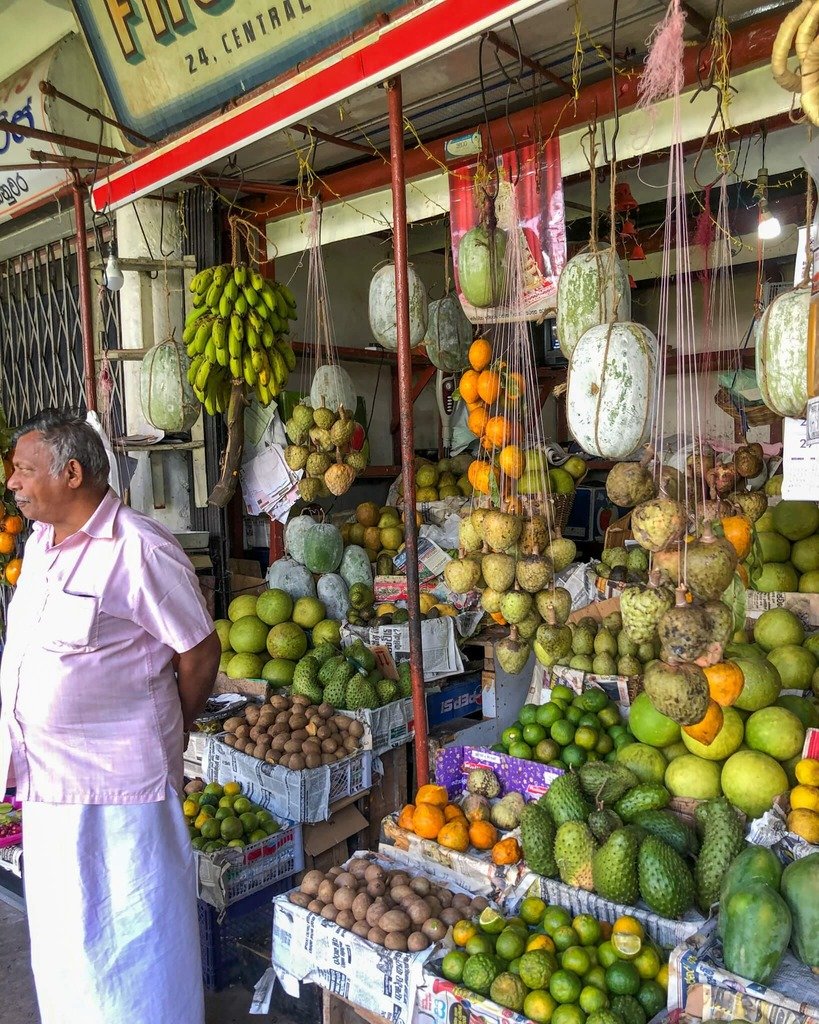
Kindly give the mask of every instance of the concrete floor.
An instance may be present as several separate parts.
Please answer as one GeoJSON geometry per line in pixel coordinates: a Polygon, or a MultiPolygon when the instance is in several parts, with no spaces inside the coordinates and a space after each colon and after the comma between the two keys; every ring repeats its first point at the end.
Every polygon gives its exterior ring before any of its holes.
{"type": "MultiPolygon", "coordinates": [[[[0,1024],[40,1024],[29,958],[29,935],[24,913],[0,900],[0,990],[4,994],[0,1006],[0,1024]]],[[[252,996],[250,989],[236,987],[206,996],[206,1024],[248,1024],[261,1019],[257,1016],[250,1017],[248,1011],[252,996]]],[[[265,1019],[287,1024],[287,1019],[275,1014],[265,1019]]],[[[260,963],[259,976],[263,973],[264,966],[260,963]]]]}

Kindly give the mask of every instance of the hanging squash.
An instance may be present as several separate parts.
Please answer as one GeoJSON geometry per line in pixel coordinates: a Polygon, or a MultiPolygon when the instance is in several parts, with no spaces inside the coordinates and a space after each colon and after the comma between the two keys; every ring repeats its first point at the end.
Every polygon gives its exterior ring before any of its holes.
{"type": "Polygon", "coordinates": [[[505,273],[505,261],[507,237],[505,230],[498,228],[491,232],[485,225],[478,225],[466,233],[461,240],[457,253],[458,280],[465,299],[475,308],[485,308],[499,305],[503,296],[505,273]]]}
{"type": "Polygon", "coordinates": [[[140,373],[140,395],[143,414],[154,427],[168,433],[176,433],[189,430],[196,421],[201,411],[201,407],[187,378],[190,361],[186,355],[184,346],[169,337],[151,348],[142,359],[140,373]]]}
{"type": "Polygon", "coordinates": [[[570,361],[566,402],[569,429],[584,450],[594,456],[615,460],[625,458],[648,440],[652,423],[658,346],[653,334],[643,325],[630,322],[594,326],[584,334],[575,347],[570,361]]]}
{"type": "Polygon", "coordinates": [[[473,328],[463,311],[461,304],[456,294],[450,292],[442,298],[429,303],[426,343],[427,356],[437,369],[452,372],[461,370],[467,367],[469,350],[473,337],[473,328]]]}
{"type": "Polygon", "coordinates": [[[591,328],[611,321],[626,322],[631,319],[631,292],[626,268],[619,258],[612,263],[610,249],[580,253],[566,263],[558,280],[556,328],[561,351],[568,359],[581,337],[591,328]]]}
{"type": "Polygon", "coordinates": [[[779,416],[802,418],[805,414],[807,399],[808,324],[811,290],[809,286],[802,286],[779,294],[766,309],[757,326],[756,339],[756,374],[762,398],[766,406],[779,416]]]}
{"type": "MultiPolygon", "coordinates": [[[[370,283],[369,296],[369,319],[371,330],[376,340],[385,348],[396,352],[397,345],[395,270],[394,263],[389,262],[376,271],[370,283]]],[[[425,339],[428,323],[428,301],[425,287],[412,265],[408,263],[410,343],[413,347],[418,345],[425,339]]]]}
{"type": "Polygon", "coordinates": [[[312,408],[317,409],[323,405],[334,413],[342,406],[349,411],[355,412],[357,403],[357,394],[352,380],[348,372],[337,364],[326,364],[318,368],[314,375],[310,390],[310,401],[312,408]]]}

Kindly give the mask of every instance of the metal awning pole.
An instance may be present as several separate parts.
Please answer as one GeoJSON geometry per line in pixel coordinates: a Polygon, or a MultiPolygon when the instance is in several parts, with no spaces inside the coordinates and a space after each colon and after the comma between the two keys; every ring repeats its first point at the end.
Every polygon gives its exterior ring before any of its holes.
{"type": "Polygon", "coordinates": [[[429,782],[429,756],[421,638],[421,623],[419,597],[418,541],[415,508],[414,430],[412,388],[412,362],[410,337],[406,193],[404,166],[404,125],[401,78],[397,77],[387,82],[393,217],[393,232],[396,299],[398,393],[400,416],[400,435],[405,524],[408,626],[415,738],[414,739],[417,783],[419,787],[429,782]]]}
{"type": "Polygon", "coordinates": [[[80,180],[78,173],[74,171],[73,195],[76,235],[76,252],[78,283],[78,297],[82,338],[84,388],[87,412],[97,411],[96,369],[94,343],[93,319],[91,301],[91,284],[86,232],[84,198],[86,191],[80,180]]]}

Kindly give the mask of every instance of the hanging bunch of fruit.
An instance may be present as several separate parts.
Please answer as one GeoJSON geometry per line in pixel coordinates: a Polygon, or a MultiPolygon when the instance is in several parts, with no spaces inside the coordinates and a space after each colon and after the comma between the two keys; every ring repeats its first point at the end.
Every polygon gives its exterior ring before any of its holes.
{"type": "Polygon", "coordinates": [[[288,338],[289,322],[297,319],[295,297],[286,284],[266,280],[260,273],[244,264],[233,266],[227,264],[202,270],[191,282],[190,290],[193,295],[193,307],[186,319],[183,338],[191,362],[187,376],[196,396],[210,416],[227,411],[233,382],[242,381],[262,405],[266,406],[283,390],[289,374],[296,367],[296,358],[288,338]]]}
{"type": "Polygon", "coordinates": [[[11,434],[7,427],[4,414],[0,408],[0,455],[3,459],[0,463],[0,586],[4,585],[15,586],[22,568],[22,558],[18,556],[18,545],[24,526],[24,522],[14,499],[13,492],[6,487],[6,482],[13,472],[13,468],[9,455],[11,443],[11,434]]]}
{"type": "Polygon", "coordinates": [[[353,415],[341,404],[336,410],[326,407],[323,395],[321,404],[314,408],[307,399],[296,405],[285,426],[287,436],[291,443],[284,449],[284,458],[293,471],[304,470],[304,475],[298,485],[299,496],[308,503],[330,495],[338,496],[348,491],[355,478],[367,466],[366,437],[364,428],[354,420],[353,415]]]}

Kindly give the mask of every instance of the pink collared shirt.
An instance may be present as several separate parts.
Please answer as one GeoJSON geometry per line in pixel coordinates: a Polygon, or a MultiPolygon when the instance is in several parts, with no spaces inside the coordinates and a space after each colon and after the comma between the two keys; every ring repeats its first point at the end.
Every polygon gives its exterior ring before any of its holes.
{"type": "Polygon", "coordinates": [[[172,658],[193,648],[214,631],[189,560],[174,537],[163,526],[124,505],[111,489],[80,531],[54,546],[52,527],[37,523],[25,547],[23,569],[8,612],[7,639],[0,666],[3,725],[8,726],[19,800],[58,803],[110,804],[145,803],[165,800],[167,781],[178,789],[182,778],[183,729],[181,707],[172,658]]]}

